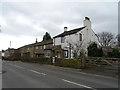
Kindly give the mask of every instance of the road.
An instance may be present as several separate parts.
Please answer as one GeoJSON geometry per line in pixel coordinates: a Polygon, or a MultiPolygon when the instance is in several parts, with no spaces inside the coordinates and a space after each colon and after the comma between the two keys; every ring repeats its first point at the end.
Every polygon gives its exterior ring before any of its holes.
{"type": "Polygon", "coordinates": [[[28,63],[17,61],[3,61],[2,64],[2,68],[3,72],[2,77],[2,88],[86,88],[92,90],[99,90],[99,88],[118,88],[118,82],[117,78],[115,78],[103,76],[92,74],[85,73],[74,70],[69,69],[65,69],[60,67],[48,65],[42,65],[30,63],[28,63]]]}

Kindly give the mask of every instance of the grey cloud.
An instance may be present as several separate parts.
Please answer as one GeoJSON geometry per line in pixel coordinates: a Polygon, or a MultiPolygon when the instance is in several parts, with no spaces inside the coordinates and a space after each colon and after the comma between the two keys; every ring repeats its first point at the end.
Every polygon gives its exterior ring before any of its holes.
{"type": "MultiPolygon", "coordinates": [[[[85,16],[87,16],[91,19],[92,23],[92,28],[95,32],[96,33],[104,31],[108,31],[116,34],[117,32],[118,23],[117,20],[120,19],[120,18],[117,17],[117,12],[118,6],[117,8],[118,3],[116,2],[117,3],[105,2],[107,3],[93,2],[91,3],[87,2],[83,3],[79,2],[64,2],[58,3],[60,2],[55,3],[55,2],[50,3],[44,2],[45,3],[39,2],[41,3],[37,2],[13,2],[7,3],[9,2],[3,2],[5,3],[0,3],[0,7],[2,6],[2,9],[0,8],[0,11],[2,11],[2,15],[4,20],[6,21],[6,25],[4,26],[2,26],[2,32],[0,35],[2,39],[6,38],[4,39],[6,40],[1,40],[2,42],[1,48],[5,48],[7,44],[6,43],[13,40],[14,43],[15,41],[14,46],[17,48],[22,46],[20,45],[24,45],[32,43],[35,41],[35,38],[39,38],[38,41],[42,40],[42,38],[46,31],[50,33],[52,37],[53,37],[62,32],[63,32],[63,28],[65,24],[68,28],[68,29],[72,29],[83,26],[83,21],[85,16]],[[27,21],[26,21],[22,23],[22,18],[18,20],[20,20],[20,22],[17,22],[16,20],[19,15],[23,16],[27,21]],[[17,43],[18,41],[22,43],[17,43]]],[[[0,15],[1,17],[1,12],[0,15]]]]}
{"type": "Polygon", "coordinates": [[[7,25],[10,25],[6,27],[4,32],[2,33],[7,33],[13,35],[34,35],[32,36],[38,35],[38,36],[43,34],[43,33],[47,31],[53,35],[51,36],[53,36],[63,31],[62,27],[60,26],[65,23],[66,23],[70,25],[70,23],[73,27],[79,25],[77,26],[81,26],[83,24],[83,20],[85,16],[89,16],[94,22],[92,22],[94,26],[99,26],[95,28],[96,31],[100,30],[104,30],[104,28],[105,28],[112,31],[114,29],[116,29],[116,15],[113,13],[116,13],[116,10],[114,11],[111,9],[116,6],[108,6],[113,4],[109,3],[74,3],[76,2],[72,3],[64,2],[62,3],[4,3],[3,8],[3,15],[6,19],[9,24],[7,25]],[[15,24],[14,16],[11,15],[20,15],[18,14],[22,14],[30,19],[31,23],[35,24],[35,23],[40,25],[39,30],[36,30],[32,27],[34,26],[22,26],[16,23],[15,24]],[[114,27],[109,28],[108,25],[113,25],[114,27]],[[101,24],[106,24],[106,26],[101,24]],[[109,10],[110,9],[112,10],[109,10]]]}

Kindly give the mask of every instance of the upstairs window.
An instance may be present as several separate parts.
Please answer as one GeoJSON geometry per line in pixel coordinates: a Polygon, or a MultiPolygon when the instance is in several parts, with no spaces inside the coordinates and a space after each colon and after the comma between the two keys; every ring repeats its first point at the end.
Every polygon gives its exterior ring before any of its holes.
{"type": "Polygon", "coordinates": [[[65,37],[61,37],[61,43],[64,43],[65,41],[65,37]]]}
{"type": "Polygon", "coordinates": [[[58,57],[56,58],[61,58],[61,52],[57,52],[56,56],[58,57]]]}
{"type": "Polygon", "coordinates": [[[45,48],[43,49],[46,49],[46,45],[42,46],[45,48]]]}
{"type": "Polygon", "coordinates": [[[36,46],[36,49],[38,49],[38,46],[36,46]]]}
{"type": "Polygon", "coordinates": [[[79,40],[82,41],[82,34],[80,32],[79,36],[79,40]]]}
{"type": "Polygon", "coordinates": [[[28,47],[27,50],[30,50],[28,47]]]}
{"type": "Polygon", "coordinates": [[[55,39],[53,39],[53,45],[55,45],[55,39]]]}

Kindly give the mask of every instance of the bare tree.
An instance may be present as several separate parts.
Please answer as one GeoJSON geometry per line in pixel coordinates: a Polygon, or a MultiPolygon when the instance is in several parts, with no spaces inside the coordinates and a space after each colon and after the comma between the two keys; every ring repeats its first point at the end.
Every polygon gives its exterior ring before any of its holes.
{"type": "Polygon", "coordinates": [[[70,48],[70,55],[71,53],[71,49],[72,51],[73,57],[77,59],[81,59],[81,68],[84,68],[85,66],[85,52],[83,48],[83,41],[81,41],[73,42],[71,39],[70,42],[67,42],[70,48]]]}
{"type": "Polygon", "coordinates": [[[72,51],[73,57],[75,58],[79,58],[80,57],[80,53],[84,50],[82,49],[83,41],[77,41],[76,43],[71,40],[70,39],[70,43],[69,41],[68,43],[70,50],[70,55],[71,53],[71,49],[72,51]]]}
{"type": "Polygon", "coordinates": [[[101,45],[104,46],[111,46],[112,43],[113,45],[114,39],[114,34],[113,34],[109,32],[100,32],[102,33],[98,33],[97,37],[98,35],[98,40],[101,45]]]}

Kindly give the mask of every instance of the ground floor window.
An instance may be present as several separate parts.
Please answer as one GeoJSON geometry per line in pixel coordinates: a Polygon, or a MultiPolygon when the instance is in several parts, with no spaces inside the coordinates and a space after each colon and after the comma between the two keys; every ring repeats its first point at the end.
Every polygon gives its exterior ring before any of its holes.
{"type": "Polygon", "coordinates": [[[42,53],[35,53],[35,57],[37,58],[42,57],[45,55],[42,53]]]}
{"type": "Polygon", "coordinates": [[[68,58],[68,50],[64,50],[64,58],[68,58]]]}
{"type": "Polygon", "coordinates": [[[58,57],[56,58],[61,58],[61,52],[57,52],[56,56],[58,57]]]}
{"type": "Polygon", "coordinates": [[[51,50],[46,50],[45,53],[46,58],[47,57],[51,57],[51,50]]]}
{"type": "Polygon", "coordinates": [[[38,59],[41,55],[40,54],[36,54],[36,56],[38,59]]]}

